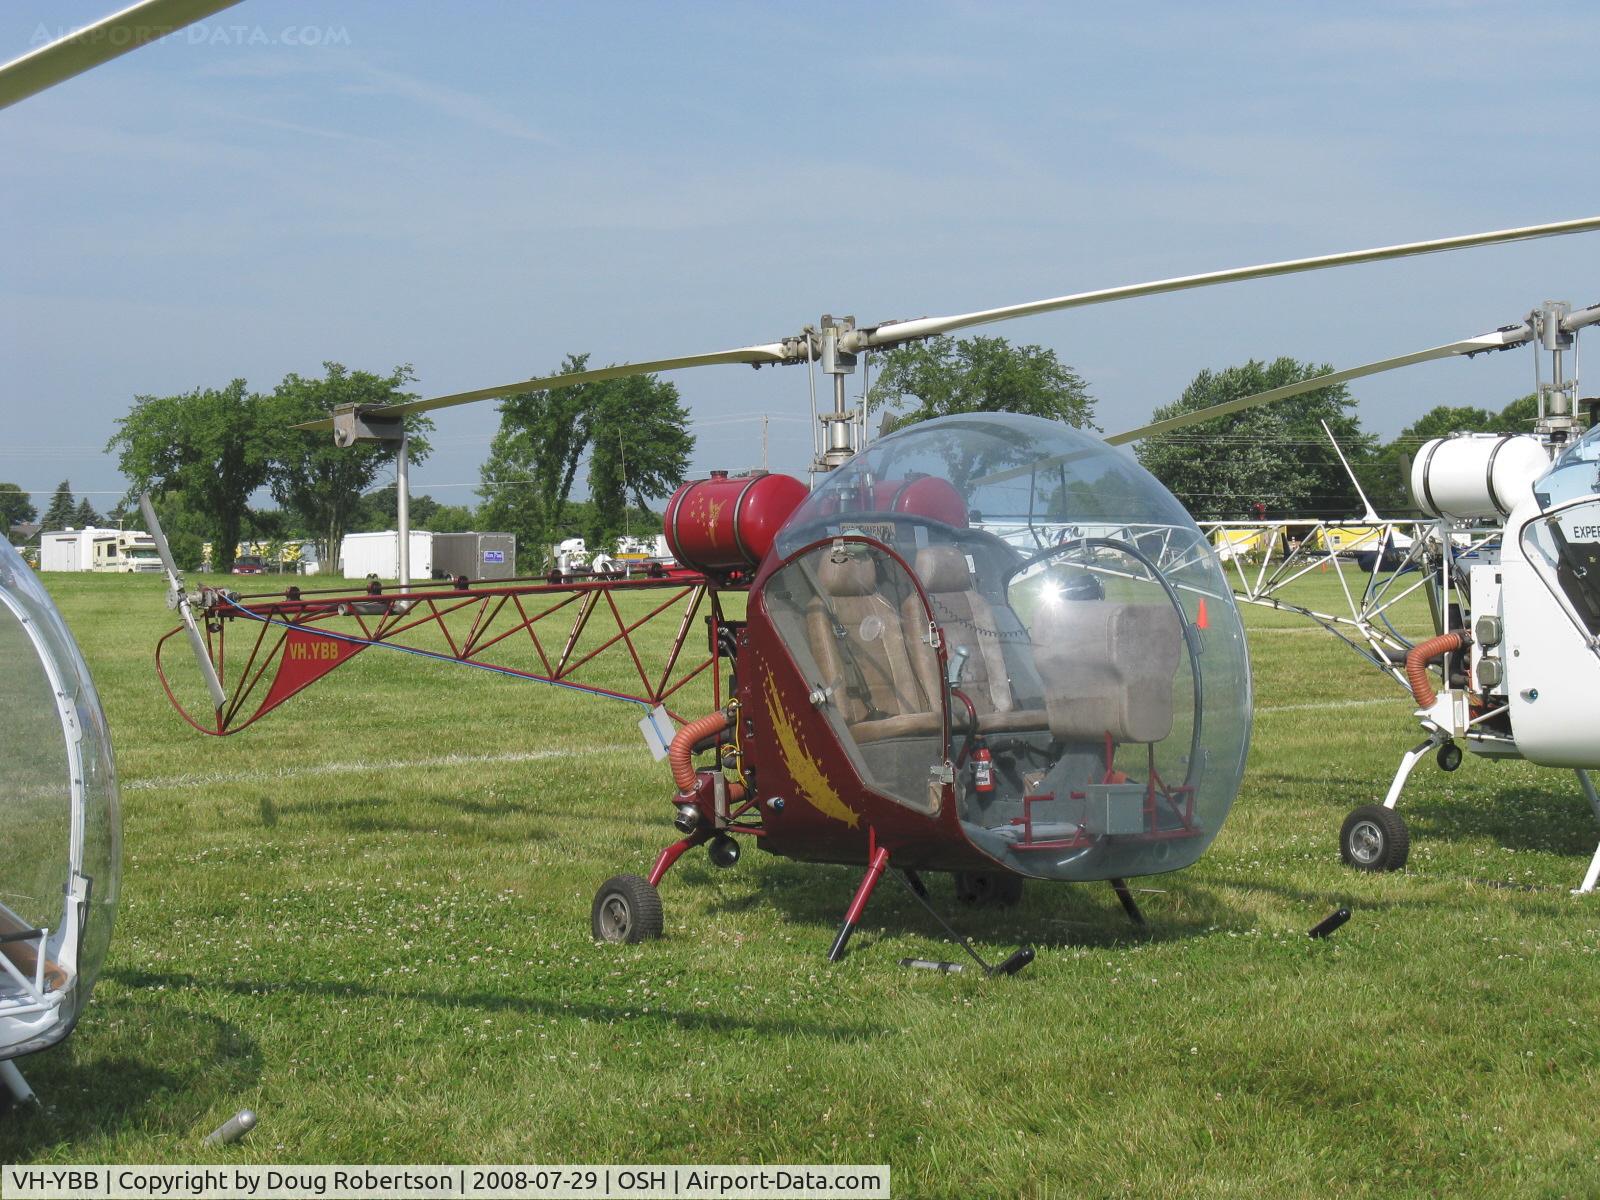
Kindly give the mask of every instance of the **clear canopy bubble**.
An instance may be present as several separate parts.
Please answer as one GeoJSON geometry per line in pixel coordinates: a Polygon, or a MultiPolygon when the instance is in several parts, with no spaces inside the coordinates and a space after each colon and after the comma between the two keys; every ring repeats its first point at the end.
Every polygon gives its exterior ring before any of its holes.
{"type": "Polygon", "coordinates": [[[797,665],[831,697],[824,710],[863,781],[905,806],[933,812],[927,780],[950,761],[962,833],[984,856],[1022,874],[1073,881],[1174,870],[1195,861],[1217,834],[1239,789],[1251,726],[1251,686],[1243,626],[1210,545],[1181,504],[1129,455],[1067,425],[1017,414],[977,414],[918,423],[881,440],[829,476],[787,522],[776,543],[781,565],[764,584],[767,610],[797,665]]]}
{"type": "Polygon", "coordinates": [[[121,827],[110,736],[102,708],[76,644],[44,589],[11,545],[0,542],[0,663],[0,768],[8,833],[0,843],[0,1059],[40,1050],[66,1037],[87,1000],[109,945],[119,886],[121,827]]]}

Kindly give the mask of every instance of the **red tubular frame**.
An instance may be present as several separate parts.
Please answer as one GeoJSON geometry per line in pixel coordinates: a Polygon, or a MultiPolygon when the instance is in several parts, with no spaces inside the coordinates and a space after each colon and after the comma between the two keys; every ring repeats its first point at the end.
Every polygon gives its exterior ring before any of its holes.
{"type": "MultiPolygon", "coordinates": [[[[723,704],[713,648],[723,617],[718,587],[703,576],[680,574],[676,577],[481,586],[381,594],[321,593],[216,600],[204,614],[207,648],[228,696],[212,724],[194,718],[176,697],[161,655],[180,625],[158,640],[155,655],[157,674],[171,704],[193,728],[216,737],[240,731],[365,648],[379,645],[592,694],[660,706],[709,670],[713,706],[723,704]],[[660,672],[647,665],[634,636],[669,611],[683,610],[660,672]],[[283,647],[293,633],[342,647],[311,666],[287,661],[283,647]],[[227,631],[238,620],[258,625],[242,669],[228,672],[227,631]],[[638,688],[624,691],[595,681],[596,663],[611,664],[624,651],[638,688]],[[670,591],[666,599],[631,621],[616,603],[616,592],[670,591]],[[701,606],[709,606],[710,640],[705,657],[683,656],[701,606]],[[485,653],[512,640],[537,657],[538,671],[512,665],[504,656],[485,653]],[[597,611],[609,614],[610,629],[601,632],[599,645],[579,647],[597,611]],[[570,625],[558,615],[577,603],[570,625]],[[523,603],[543,596],[554,601],[545,605],[523,603]],[[552,637],[560,639],[560,652],[553,651],[552,637]],[[551,630],[541,639],[539,625],[551,630]],[[241,719],[251,701],[257,706],[241,719]]],[[[684,719],[669,708],[673,720],[684,719]]]]}

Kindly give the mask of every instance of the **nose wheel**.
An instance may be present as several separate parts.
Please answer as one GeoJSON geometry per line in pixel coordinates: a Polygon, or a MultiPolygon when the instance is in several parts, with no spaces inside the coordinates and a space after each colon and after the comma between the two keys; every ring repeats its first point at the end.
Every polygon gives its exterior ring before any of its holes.
{"type": "Polygon", "coordinates": [[[649,881],[637,875],[625,874],[608,879],[596,894],[591,913],[591,927],[594,938],[602,942],[633,944],[661,937],[664,929],[664,916],[659,894],[649,881]]]}
{"type": "Polygon", "coordinates": [[[1405,866],[1409,852],[1409,831],[1403,818],[1395,811],[1382,805],[1370,804],[1356,808],[1346,819],[1340,833],[1341,857],[1346,864],[1365,871],[1397,871],[1405,866]]]}

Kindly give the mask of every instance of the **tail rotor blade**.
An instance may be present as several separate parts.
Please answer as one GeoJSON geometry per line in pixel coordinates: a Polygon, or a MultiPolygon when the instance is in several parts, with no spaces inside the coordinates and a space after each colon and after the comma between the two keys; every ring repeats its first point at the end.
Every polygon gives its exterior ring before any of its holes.
{"type": "Polygon", "coordinates": [[[193,602],[186,593],[182,575],[177,568],[168,543],[148,494],[142,493],[138,502],[147,526],[153,538],[168,579],[169,587],[168,602],[179,614],[201,673],[219,719],[228,698],[217,674],[192,606],[193,602]]]}

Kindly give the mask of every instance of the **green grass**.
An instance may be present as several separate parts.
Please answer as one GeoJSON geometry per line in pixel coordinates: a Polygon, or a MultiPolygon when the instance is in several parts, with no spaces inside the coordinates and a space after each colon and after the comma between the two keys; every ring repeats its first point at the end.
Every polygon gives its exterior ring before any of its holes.
{"type": "MultiPolygon", "coordinates": [[[[1419,767],[1403,802],[1415,843],[1407,872],[1363,877],[1338,864],[1336,832],[1350,806],[1380,798],[1401,752],[1419,738],[1400,690],[1333,641],[1278,613],[1250,613],[1258,714],[1245,788],[1213,850],[1190,871],[1141,881],[1151,935],[1128,926],[1108,888],[1032,885],[1017,911],[955,914],[989,957],[1030,941],[1041,955],[1020,977],[992,980],[902,972],[899,957],[952,955],[901,887],[882,887],[843,965],[823,957],[857,877],[849,869],[798,865],[753,852],[726,873],[691,854],[663,884],[668,937],[637,949],[592,944],[587,917],[595,885],[617,871],[643,872],[671,834],[667,772],[642,750],[635,708],[372,651],[243,734],[219,741],[192,733],[167,707],[150,669],[150,646],[169,618],[153,579],[46,575],[94,670],[115,734],[125,813],[123,901],[107,968],[80,1028],[66,1045],[22,1064],[44,1104],[0,1124],[0,1159],[10,1162],[891,1162],[897,1196],[1600,1195],[1600,1148],[1591,1114],[1600,1077],[1600,899],[1570,897],[1597,834],[1569,774],[1472,759],[1454,776],[1419,767]],[[202,1135],[243,1106],[260,1113],[260,1128],[232,1148],[204,1148],[202,1135]],[[1331,941],[1311,942],[1304,931],[1339,904],[1355,915],[1331,941]]],[[[1329,607],[1335,588],[1326,576],[1305,586],[1329,607]]]]}

